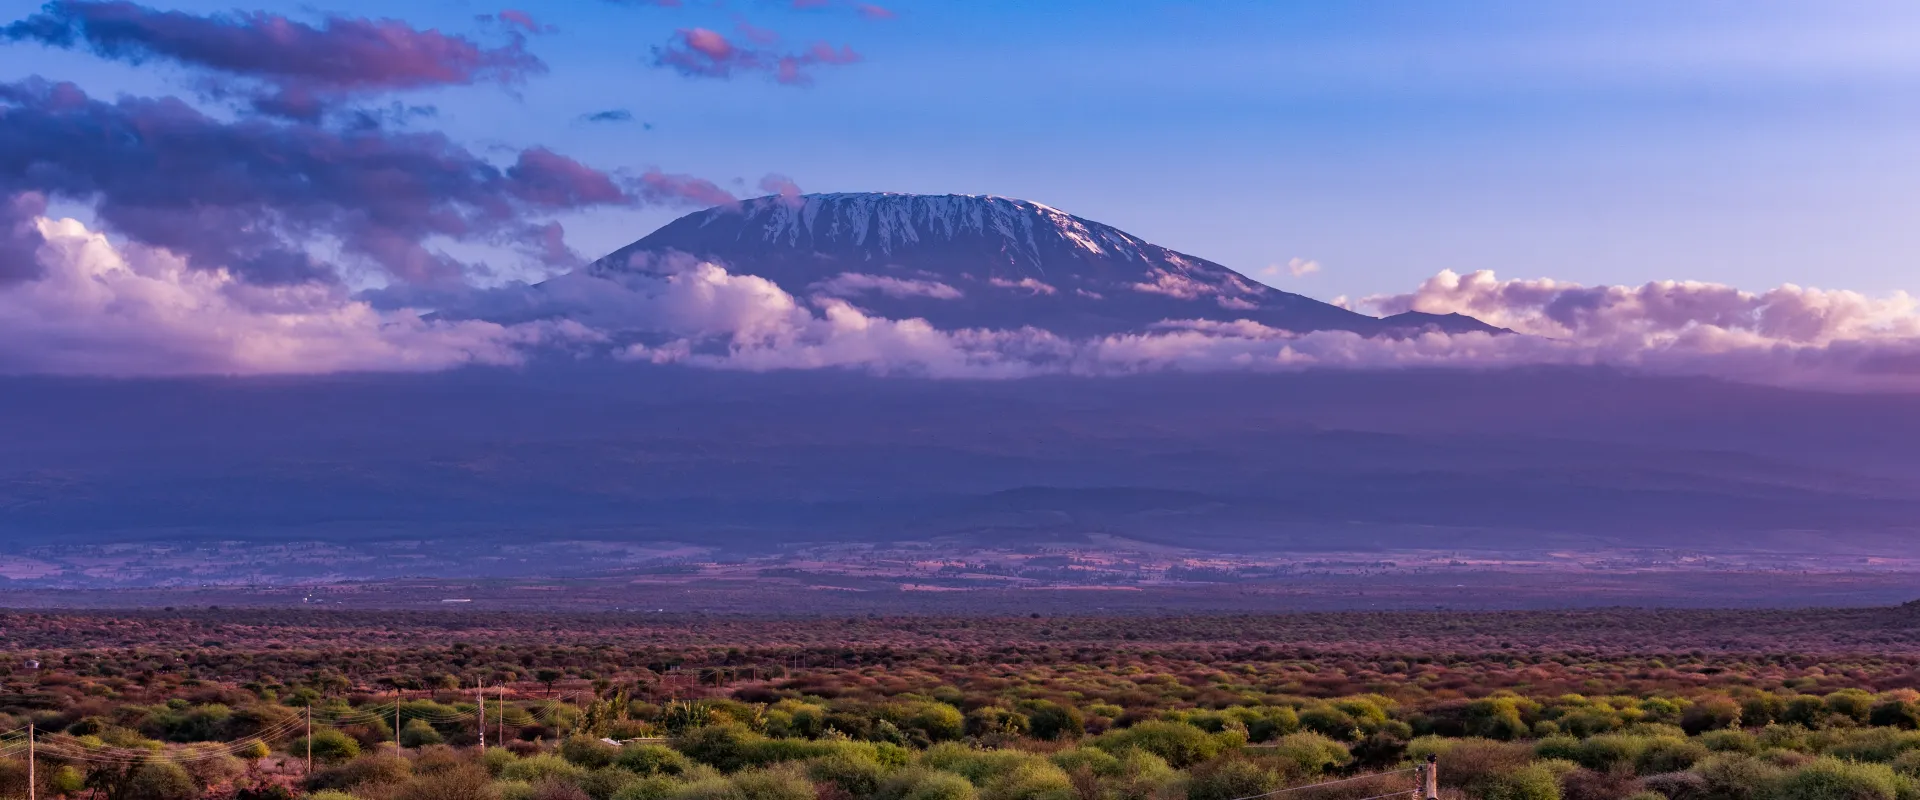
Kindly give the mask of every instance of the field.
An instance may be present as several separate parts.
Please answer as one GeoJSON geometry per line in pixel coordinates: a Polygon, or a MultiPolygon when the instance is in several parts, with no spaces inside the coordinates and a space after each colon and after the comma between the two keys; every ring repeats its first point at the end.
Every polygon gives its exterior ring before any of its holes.
{"type": "Polygon", "coordinates": [[[1444,795],[1515,800],[1891,800],[1915,798],[1920,753],[1920,604],[1802,611],[1628,610],[1079,616],[1046,615],[801,617],[228,608],[121,611],[12,611],[0,615],[0,797],[27,796],[25,726],[35,727],[35,795],[122,800],[187,800],[194,797],[407,800],[1234,800],[1286,788],[1315,800],[1351,800],[1412,792],[1415,766],[1434,754],[1444,795]]]}

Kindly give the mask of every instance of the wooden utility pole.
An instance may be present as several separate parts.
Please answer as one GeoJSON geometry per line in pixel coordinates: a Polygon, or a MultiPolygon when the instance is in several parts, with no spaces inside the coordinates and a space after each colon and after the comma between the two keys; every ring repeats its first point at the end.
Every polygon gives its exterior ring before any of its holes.
{"type": "Polygon", "coordinates": [[[313,770],[312,760],[313,761],[312,707],[310,703],[307,707],[306,722],[306,773],[311,774],[313,770]]]}
{"type": "Polygon", "coordinates": [[[1423,800],[1438,800],[1437,759],[1437,754],[1430,754],[1427,758],[1427,762],[1422,769],[1421,775],[1422,779],[1422,788],[1421,792],[1423,800]]]}
{"type": "Polygon", "coordinates": [[[29,781],[29,800],[37,800],[37,786],[35,741],[36,731],[34,723],[30,721],[28,728],[29,747],[28,751],[29,781]]]}
{"type": "Polygon", "coordinates": [[[485,717],[484,684],[477,682],[478,712],[479,751],[484,754],[486,745],[485,740],[485,717]]]}

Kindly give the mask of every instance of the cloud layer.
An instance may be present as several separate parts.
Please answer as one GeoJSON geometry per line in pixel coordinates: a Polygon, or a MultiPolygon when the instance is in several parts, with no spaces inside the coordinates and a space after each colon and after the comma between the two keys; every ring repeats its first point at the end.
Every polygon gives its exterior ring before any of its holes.
{"type": "Polygon", "coordinates": [[[74,221],[47,219],[38,196],[19,195],[2,206],[0,276],[0,371],[115,375],[430,370],[470,364],[512,364],[550,354],[757,371],[830,368],[945,378],[1008,378],[1048,374],[1117,375],[1159,371],[1283,371],[1307,369],[1500,368],[1529,365],[1606,365],[1661,374],[1698,374],[1761,383],[1851,389],[1920,389],[1920,308],[1905,294],[1882,298],[1788,286],[1757,294],[1710,284],[1661,282],[1640,287],[1598,287],[1442,273],[1409,294],[1368,299],[1380,311],[1468,312],[1524,335],[1443,334],[1371,339],[1344,332],[1291,333],[1250,322],[1165,321],[1148,332],[1073,340],[1033,328],[941,330],[920,319],[889,319],[855,305],[866,294],[959,300],[958,290],[935,283],[845,272],[798,298],[766,279],[685,257],[575,271],[538,285],[451,289],[433,296],[434,310],[400,307],[319,283],[266,286],[242,281],[230,270],[195,267],[163,248],[116,243],[74,221]]]}
{"type": "Polygon", "coordinates": [[[512,83],[545,71],[545,65],[524,48],[524,34],[543,30],[527,13],[510,10],[499,15],[510,33],[508,43],[492,48],[461,36],[414,28],[405,22],[329,16],[314,25],[267,12],[236,12],[203,16],[177,11],[163,11],[120,0],[54,0],[37,13],[0,29],[0,38],[90,52],[104,58],[132,63],[169,62],[195,72],[212,94],[244,94],[258,111],[312,120],[334,103],[390,91],[487,82],[512,83]]]}
{"type": "MultiPolygon", "coordinates": [[[[117,245],[76,221],[29,217],[36,239],[34,277],[0,283],[0,374],[140,375],[319,373],[376,370],[435,370],[470,364],[513,365],[544,344],[592,338],[591,332],[568,322],[544,322],[507,326],[478,320],[432,321],[412,311],[381,311],[333,287],[316,284],[265,287],[244,283],[228,271],[191,268],[177,255],[141,245],[117,245]]],[[[16,199],[11,208],[30,206],[16,199]]]]}

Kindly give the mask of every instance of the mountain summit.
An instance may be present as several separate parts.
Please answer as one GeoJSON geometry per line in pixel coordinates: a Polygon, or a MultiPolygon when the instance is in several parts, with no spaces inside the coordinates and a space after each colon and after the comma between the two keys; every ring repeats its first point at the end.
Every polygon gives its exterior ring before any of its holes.
{"type": "Polygon", "coordinates": [[[1030,201],[991,196],[847,193],[757,198],[689,214],[597,262],[594,269],[622,269],[642,259],[682,253],[723,263],[733,272],[760,276],[799,296],[830,294],[891,318],[919,317],[943,329],[1035,327],[1075,336],[1138,332],[1166,320],[1249,321],[1290,331],[1343,330],[1369,335],[1404,335],[1432,329],[1452,333],[1499,330],[1465,316],[1410,313],[1381,319],[1268,287],[1222,265],[1156,245],[1118,229],[1030,201]]]}

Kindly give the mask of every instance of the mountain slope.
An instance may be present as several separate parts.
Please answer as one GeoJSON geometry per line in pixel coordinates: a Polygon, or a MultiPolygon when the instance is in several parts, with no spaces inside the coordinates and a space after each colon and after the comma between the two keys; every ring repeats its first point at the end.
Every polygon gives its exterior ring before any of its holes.
{"type": "Polygon", "coordinates": [[[1410,313],[1381,319],[1268,287],[1214,262],[1164,248],[1117,229],[1029,201],[987,196],[858,193],[759,198],[686,215],[593,265],[597,271],[642,268],[647,260],[682,253],[725,263],[731,271],[765,277],[796,296],[834,295],[886,317],[922,317],[941,329],[1038,327],[1072,337],[1139,332],[1167,320],[1250,321],[1289,331],[1344,330],[1367,335],[1406,335],[1432,329],[1453,333],[1499,330],[1465,316],[1410,313]]]}

